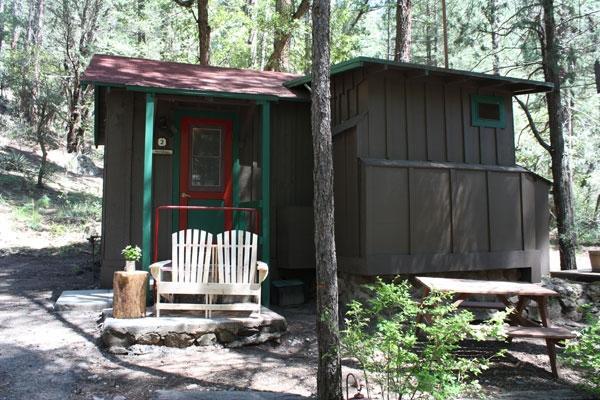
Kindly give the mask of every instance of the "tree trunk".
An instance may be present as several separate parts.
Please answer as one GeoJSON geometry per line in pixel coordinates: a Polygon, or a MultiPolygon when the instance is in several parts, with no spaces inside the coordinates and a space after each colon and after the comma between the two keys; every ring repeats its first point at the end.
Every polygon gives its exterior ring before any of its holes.
{"type": "Polygon", "coordinates": [[[489,23],[492,48],[492,66],[493,74],[498,75],[500,74],[499,45],[499,36],[497,32],[498,26],[497,27],[498,13],[498,0],[489,0],[488,9],[488,14],[487,18],[489,23]]]}
{"type": "Polygon", "coordinates": [[[314,217],[316,258],[317,332],[319,356],[318,361],[317,386],[319,400],[338,400],[342,399],[341,382],[341,365],[339,349],[338,294],[337,279],[337,267],[334,228],[334,205],[330,94],[330,0],[313,0],[312,11],[312,72],[311,113],[314,165],[313,177],[314,181],[314,217]]]}
{"type": "Polygon", "coordinates": [[[264,70],[282,71],[288,64],[287,59],[289,43],[292,35],[292,23],[305,15],[308,10],[310,5],[308,0],[302,0],[295,12],[292,13],[292,3],[288,0],[277,0],[276,5],[276,11],[279,18],[279,22],[275,30],[273,46],[273,51],[270,56],[264,70]]]}
{"type": "Polygon", "coordinates": [[[396,9],[396,26],[395,49],[394,61],[410,62],[412,25],[412,9],[411,0],[397,0],[396,9]]]}
{"type": "Polygon", "coordinates": [[[198,0],[198,16],[197,21],[198,29],[199,51],[199,61],[200,65],[210,65],[210,41],[211,29],[209,24],[208,15],[208,0],[198,0]]]}
{"type": "Polygon", "coordinates": [[[131,272],[119,271],[115,271],[113,279],[113,316],[116,318],[138,318],[145,317],[146,309],[146,299],[148,272],[144,271],[135,271],[131,272]]]}
{"type": "Polygon", "coordinates": [[[0,54],[1,54],[4,41],[5,37],[5,0],[0,0],[0,54]]]}
{"type": "MultiPolygon", "coordinates": [[[[41,132],[38,132],[38,142],[40,146],[42,153],[40,164],[38,171],[37,182],[37,187],[42,189],[43,185],[44,176],[46,175],[47,159],[47,150],[44,136],[40,138],[41,132]]],[[[39,128],[42,129],[44,128],[39,128]]]]}
{"type": "Polygon", "coordinates": [[[572,189],[570,183],[571,170],[566,151],[563,131],[566,115],[561,96],[561,83],[558,48],[558,40],[555,35],[554,5],[552,0],[543,0],[542,4],[544,13],[543,26],[543,34],[541,38],[543,65],[545,80],[554,84],[553,90],[546,93],[548,112],[548,125],[550,136],[550,153],[552,161],[553,193],[557,219],[558,237],[560,250],[561,270],[567,270],[576,269],[576,233],[574,227],[574,212],[572,202],[572,189]]]}

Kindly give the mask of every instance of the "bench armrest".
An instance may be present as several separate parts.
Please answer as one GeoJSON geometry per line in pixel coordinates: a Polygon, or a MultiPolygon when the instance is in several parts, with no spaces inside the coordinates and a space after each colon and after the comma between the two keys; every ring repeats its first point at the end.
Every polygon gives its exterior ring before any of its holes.
{"type": "Polygon", "coordinates": [[[155,281],[159,282],[160,281],[161,281],[163,271],[171,270],[170,263],[171,265],[171,260],[165,260],[167,261],[162,261],[156,262],[150,265],[149,269],[151,274],[155,281]]]}
{"type": "Polygon", "coordinates": [[[269,268],[267,264],[261,261],[257,261],[257,269],[258,273],[259,283],[261,283],[265,280],[268,275],[269,268]]]}

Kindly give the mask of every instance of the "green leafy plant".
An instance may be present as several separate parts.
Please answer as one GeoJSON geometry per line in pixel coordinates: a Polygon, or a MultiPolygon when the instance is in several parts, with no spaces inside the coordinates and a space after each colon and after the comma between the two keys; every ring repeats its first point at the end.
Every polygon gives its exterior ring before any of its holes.
{"type": "Polygon", "coordinates": [[[468,339],[503,338],[503,323],[506,313],[497,313],[490,321],[475,328],[471,325],[474,315],[467,311],[458,311],[452,300],[451,294],[432,293],[421,302],[415,301],[411,295],[411,285],[406,281],[386,283],[379,279],[375,285],[366,287],[374,294],[366,304],[355,301],[351,302],[345,319],[346,327],[342,334],[342,349],[344,356],[354,358],[358,363],[365,377],[367,392],[377,386],[383,399],[449,399],[478,387],[475,377],[488,366],[489,360],[484,358],[464,358],[456,354],[462,341],[468,339]]]}
{"type": "Polygon", "coordinates": [[[0,164],[1,168],[7,171],[14,171],[18,172],[25,173],[29,172],[33,168],[28,159],[21,153],[12,150],[7,152],[0,155],[0,164]]]}
{"type": "Polygon", "coordinates": [[[583,386],[590,391],[596,394],[600,395],[600,319],[592,315],[588,310],[584,309],[584,315],[586,315],[588,324],[579,334],[577,339],[568,341],[566,345],[563,357],[567,364],[583,372],[585,378],[583,386]]]}
{"type": "Polygon", "coordinates": [[[141,249],[137,246],[127,245],[121,252],[121,253],[126,261],[136,261],[136,262],[140,260],[142,253],[141,254],[141,249]]]}

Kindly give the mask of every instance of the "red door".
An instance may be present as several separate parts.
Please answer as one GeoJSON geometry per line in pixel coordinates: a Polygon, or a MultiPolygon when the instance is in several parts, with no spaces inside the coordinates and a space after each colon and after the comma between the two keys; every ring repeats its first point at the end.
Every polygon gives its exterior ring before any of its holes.
{"type": "MultiPolygon", "coordinates": [[[[202,119],[187,117],[181,120],[180,169],[180,188],[179,205],[232,207],[232,124],[231,120],[209,119],[202,119]]],[[[198,211],[189,211],[181,210],[179,216],[179,229],[194,228],[203,229],[214,233],[218,233],[232,228],[232,212],[198,211]]]]}

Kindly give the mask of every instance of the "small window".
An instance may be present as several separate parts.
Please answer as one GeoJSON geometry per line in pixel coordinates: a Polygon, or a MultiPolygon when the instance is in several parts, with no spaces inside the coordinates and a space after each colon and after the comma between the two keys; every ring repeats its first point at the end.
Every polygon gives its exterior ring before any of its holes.
{"type": "Polygon", "coordinates": [[[491,96],[471,95],[471,107],[472,125],[481,127],[504,128],[506,124],[504,98],[497,96],[491,96]]]}
{"type": "Polygon", "coordinates": [[[195,127],[192,129],[191,142],[191,157],[190,180],[190,186],[197,190],[201,189],[206,190],[221,190],[223,186],[222,179],[222,171],[223,167],[222,162],[222,134],[221,129],[195,127]]]}

